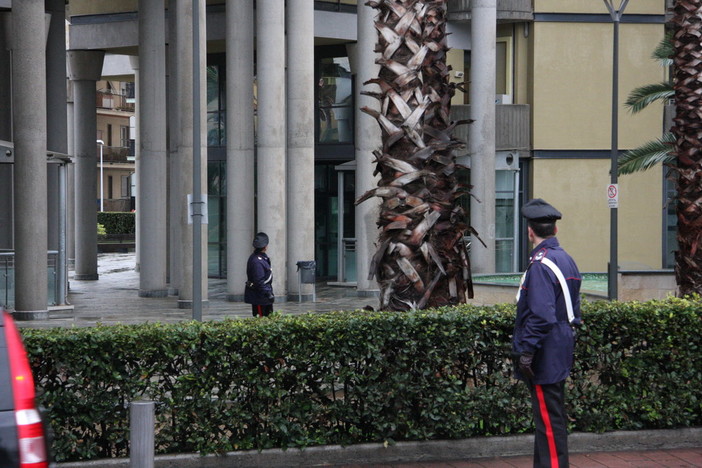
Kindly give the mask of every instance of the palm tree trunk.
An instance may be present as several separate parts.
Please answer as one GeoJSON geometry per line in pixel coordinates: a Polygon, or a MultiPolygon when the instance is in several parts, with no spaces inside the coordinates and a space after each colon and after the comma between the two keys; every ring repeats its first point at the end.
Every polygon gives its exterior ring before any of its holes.
{"type": "Polygon", "coordinates": [[[463,210],[457,200],[469,190],[458,183],[456,172],[459,168],[452,151],[463,145],[450,135],[456,123],[449,121],[450,101],[456,87],[448,81],[450,69],[446,63],[446,0],[429,1],[407,0],[371,0],[367,4],[378,10],[376,25],[379,39],[376,49],[381,55],[377,60],[381,67],[378,77],[367,82],[378,84],[380,93],[365,92],[381,101],[381,113],[367,108],[361,109],[376,118],[383,132],[383,147],[376,151],[376,172],[381,176],[378,186],[357,199],[357,204],[375,195],[383,199],[378,225],[380,229],[378,248],[371,262],[370,278],[376,277],[381,291],[380,307],[384,310],[403,310],[441,306],[463,302],[473,296],[470,268],[464,238],[470,229],[463,210]]]}
{"type": "Polygon", "coordinates": [[[676,139],[675,148],[677,183],[678,250],[676,254],[676,279],[681,296],[702,292],[702,110],[702,42],[702,0],[677,0],[674,7],[674,15],[672,22],[675,28],[674,39],[674,86],[676,105],[676,116],[671,130],[676,139]]]}

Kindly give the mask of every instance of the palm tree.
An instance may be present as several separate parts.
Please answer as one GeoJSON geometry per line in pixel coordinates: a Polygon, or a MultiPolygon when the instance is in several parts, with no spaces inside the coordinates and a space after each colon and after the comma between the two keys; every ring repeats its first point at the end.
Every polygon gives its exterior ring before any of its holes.
{"type": "Polygon", "coordinates": [[[367,192],[357,200],[357,204],[374,196],[383,198],[378,224],[380,231],[376,254],[372,257],[369,278],[375,277],[381,289],[380,308],[384,310],[420,309],[464,302],[473,296],[470,268],[464,237],[471,229],[467,223],[465,213],[457,201],[468,190],[457,182],[456,172],[458,168],[452,151],[463,145],[450,135],[456,124],[449,119],[450,101],[456,87],[449,82],[449,68],[446,63],[446,0],[425,1],[417,0],[371,0],[367,4],[379,11],[376,27],[379,39],[376,49],[381,54],[377,61],[381,66],[378,77],[367,81],[379,85],[380,93],[365,92],[381,101],[381,113],[366,107],[362,110],[377,119],[383,134],[382,148],[375,151],[376,171],[381,177],[377,187],[367,192]]]}
{"type": "Polygon", "coordinates": [[[675,157],[675,165],[673,169],[677,176],[676,190],[677,194],[676,208],[678,220],[678,250],[676,254],[676,280],[681,295],[696,293],[702,293],[702,110],[702,101],[699,97],[702,93],[702,45],[700,41],[702,34],[702,0],[676,0],[673,10],[674,14],[672,21],[674,28],[673,44],[674,48],[673,79],[673,87],[675,92],[676,114],[671,131],[675,137],[674,153],[675,157]]]}
{"type": "MultiPolygon", "coordinates": [[[[628,174],[649,169],[660,163],[668,165],[674,161],[674,157],[672,153],[674,140],[673,134],[668,131],[661,137],[648,142],[623,154],[618,160],[618,175],[628,174]]],[[[666,101],[674,97],[673,82],[665,81],[659,83],[647,85],[634,89],[629,95],[625,105],[633,113],[638,113],[654,102],[666,101]]],[[[668,66],[672,64],[673,47],[672,36],[667,33],[653,53],[652,58],[658,61],[664,66],[668,66]]]]}

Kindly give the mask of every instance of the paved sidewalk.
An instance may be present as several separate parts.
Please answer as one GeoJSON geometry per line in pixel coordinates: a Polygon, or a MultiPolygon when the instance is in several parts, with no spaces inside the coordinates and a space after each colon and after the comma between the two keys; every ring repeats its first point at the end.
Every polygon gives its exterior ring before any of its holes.
{"type": "MultiPolygon", "coordinates": [[[[606,452],[575,454],[570,454],[570,468],[639,468],[702,467],[702,447],[694,449],[660,450],[650,451],[606,452]]],[[[520,456],[518,457],[505,457],[471,460],[462,460],[443,462],[404,463],[398,464],[347,465],[343,468],[529,468],[533,466],[532,456],[520,456]]]]}
{"type": "MultiPolygon", "coordinates": [[[[178,297],[152,298],[138,297],[139,277],[135,269],[135,253],[111,253],[98,255],[98,281],[78,281],[73,278],[73,272],[69,272],[69,289],[68,300],[71,307],[67,309],[51,308],[48,320],[38,320],[19,322],[20,327],[42,328],[80,326],[92,326],[97,323],[108,324],[129,324],[159,321],[169,323],[192,320],[192,309],[182,309],[178,307],[178,297]]],[[[375,297],[362,298],[357,296],[355,288],[330,286],[323,282],[318,282],[316,286],[316,302],[276,302],[273,309],[284,314],[299,314],[311,312],[326,312],[336,310],[354,310],[369,306],[377,308],[379,300],[375,297]]],[[[252,318],[250,305],[242,302],[227,302],[227,288],[226,279],[209,279],[208,301],[202,308],[202,320],[222,320],[226,318],[252,318]]]]}

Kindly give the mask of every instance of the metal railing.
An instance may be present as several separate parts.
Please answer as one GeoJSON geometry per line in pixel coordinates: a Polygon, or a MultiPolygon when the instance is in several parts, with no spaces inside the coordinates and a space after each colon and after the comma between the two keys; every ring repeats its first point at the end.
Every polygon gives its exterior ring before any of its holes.
{"type": "MultiPolygon", "coordinates": [[[[103,162],[120,163],[124,163],[129,162],[128,155],[129,157],[130,148],[127,146],[103,146],[103,162]]],[[[96,157],[99,163],[99,154],[97,154],[96,157]]]]}
{"type": "Polygon", "coordinates": [[[133,112],[135,111],[135,103],[131,99],[124,95],[110,92],[98,91],[96,94],[96,105],[98,108],[118,110],[133,112]]]}
{"type": "MultiPolygon", "coordinates": [[[[15,298],[15,270],[14,251],[2,250],[0,253],[0,305],[9,309],[14,308],[15,298]]],[[[48,286],[48,306],[58,305],[59,290],[58,259],[58,251],[48,251],[47,264],[48,286]]]]}

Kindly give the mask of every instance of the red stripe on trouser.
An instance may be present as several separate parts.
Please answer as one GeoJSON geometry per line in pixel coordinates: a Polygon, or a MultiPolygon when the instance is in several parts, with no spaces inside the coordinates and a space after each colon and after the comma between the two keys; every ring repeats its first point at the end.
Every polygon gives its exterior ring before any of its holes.
{"type": "Polygon", "coordinates": [[[263,309],[261,305],[257,305],[258,316],[261,317],[263,316],[263,312],[262,309],[263,309]]]}
{"type": "Polygon", "coordinates": [[[556,449],[556,444],[554,435],[548,410],[541,385],[534,385],[539,404],[540,414],[545,426],[547,441],[548,441],[549,451],[551,462],[551,467],[559,467],[558,457],[556,449]]]}

